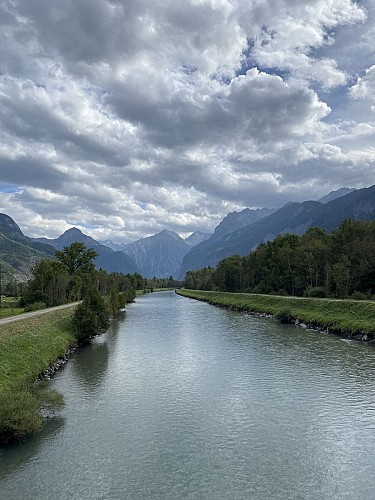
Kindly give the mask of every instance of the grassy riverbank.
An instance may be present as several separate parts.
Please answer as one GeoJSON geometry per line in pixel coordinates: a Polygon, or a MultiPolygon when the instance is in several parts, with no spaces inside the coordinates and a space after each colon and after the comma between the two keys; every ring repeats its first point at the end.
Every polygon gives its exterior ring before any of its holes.
{"type": "Polygon", "coordinates": [[[0,326],[0,443],[5,444],[9,442],[20,440],[42,427],[43,420],[40,409],[49,409],[62,404],[62,397],[54,391],[46,389],[42,384],[33,384],[37,377],[52,365],[57,359],[65,354],[69,347],[75,344],[76,338],[71,320],[72,310],[71,308],[49,313],[39,316],[0,326]]]}
{"type": "Polygon", "coordinates": [[[184,289],[176,291],[181,295],[208,302],[213,304],[245,311],[276,315],[282,311],[287,311],[293,320],[297,319],[307,324],[316,326],[349,336],[366,333],[369,338],[375,338],[375,302],[367,301],[303,298],[241,293],[235,293],[189,290],[184,289]]]}

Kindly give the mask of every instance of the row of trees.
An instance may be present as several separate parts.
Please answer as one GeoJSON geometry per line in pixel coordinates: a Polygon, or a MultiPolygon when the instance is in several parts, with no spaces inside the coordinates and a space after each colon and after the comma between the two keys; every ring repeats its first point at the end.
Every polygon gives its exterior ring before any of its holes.
{"type": "Polygon", "coordinates": [[[223,259],[215,269],[209,267],[187,273],[184,284],[186,288],[235,292],[246,292],[303,296],[346,298],[350,296],[354,298],[365,298],[375,295],[375,221],[367,222],[345,220],[337,229],[330,234],[319,228],[311,228],[302,236],[288,234],[277,236],[275,240],[260,244],[255,251],[244,257],[236,255],[223,259]]]}
{"type": "Polygon", "coordinates": [[[77,338],[81,340],[99,333],[108,327],[109,316],[115,313],[127,303],[133,301],[137,290],[144,288],[145,280],[140,274],[107,273],[103,270],[96,270],[93,261],[98,255],[96,251],[87,247],[82,243],[76,242],[55,253],[55,259],[44,259],[38,262],[33,269],[33,277],[22,291],[20,302],[21,306],[49,307],[82,300],[75,313],[74,320],[77,331],[77,338]]]}

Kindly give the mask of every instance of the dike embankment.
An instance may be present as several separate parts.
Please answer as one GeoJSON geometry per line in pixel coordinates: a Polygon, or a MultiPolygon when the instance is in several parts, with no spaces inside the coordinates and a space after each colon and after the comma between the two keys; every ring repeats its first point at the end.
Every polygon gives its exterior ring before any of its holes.
{"type": "Polygon", "coordinates": [[[325,333],[331,333],[355,340],[369,342],[375,342],[375,302],[339,299],[323,299],[299,297],[290,297],[244,293],[235,293],[181,289],[176,291],[179,295],[207,302],[211,304],[259,316],[275,317],[288,314],[289,322],[304,328],[312,329],[325,333]]]}
{"type": "Polygon", "coordinates": [[[62,404],[62,397],[53,391],[42,387],[43,384],[36,384],[35,381],[50,377],[53,372],[65,363],[76,343],[76,338],[71,318],[75,307],[70,307],[25,318],[15,322],[0,325],[0,445],[8,444],[12,442],[21,440],[39,429],[43,423],[42,409],[52,410],[62,404]]]}

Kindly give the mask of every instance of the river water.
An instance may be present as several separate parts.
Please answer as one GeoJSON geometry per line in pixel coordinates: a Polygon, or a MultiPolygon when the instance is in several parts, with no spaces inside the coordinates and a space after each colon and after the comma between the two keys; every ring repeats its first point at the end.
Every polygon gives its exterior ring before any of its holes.
{"type": "Polygon", "coordinates": [[[222,309],[176,295],[170,291],[140,297],[113,321],[107,333],[95,339],[92,345],[76,352],[72,359],[55,376],[51,384],[65,395],[66,406],[58,417],[51,418],[43,430],[29,441],[0,452],[0,500],[171,499],[331,499],[375,499],[375,348],[264,319],[222,309]]]}

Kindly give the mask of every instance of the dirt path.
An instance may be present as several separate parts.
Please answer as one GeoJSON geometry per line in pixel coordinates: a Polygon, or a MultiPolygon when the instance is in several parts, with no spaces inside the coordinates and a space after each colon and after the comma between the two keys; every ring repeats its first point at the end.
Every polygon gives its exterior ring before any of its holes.
{"type": "Polygon", "coordinates": [[[0,326],[6,324],[18,321],[32,317],[41,315],[46,314],[50,312],[56,311],[67,308],[73,307],[79,304],[81,302],[73,302],[75,303],[71,303],[58,306],[40,310],[26,313],[19,314],[19,315],[8,317],[0,320],[0,326]]]}

